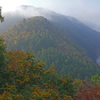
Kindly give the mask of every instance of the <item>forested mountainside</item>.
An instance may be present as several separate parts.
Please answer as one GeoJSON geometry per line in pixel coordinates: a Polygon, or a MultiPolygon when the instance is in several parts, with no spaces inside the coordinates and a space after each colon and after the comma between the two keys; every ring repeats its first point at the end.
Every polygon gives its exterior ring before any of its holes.
{"type": "Polygon", "coordinates": [[[87,26],[86,25],[75,18],[68,16],[66,16],[58,14],[55,14],[51,16],[51,20],[52,18],[51,22],[58,27],[62,29],[63,29],[63,30],[67,36],[73,40],[77,45],[83,48],[84,48],[88,55],[89,56],[95,61],[96,61],[96,60],[100,55],[100,33],[94,30],[87,26]]]}
{"type": "Polygon", "coordinates": [[[24,19],[18,23],[11,27],[5,32],[0,33],[1,36],[6,40],[7,48],[8,51],[13,50],[21,49],[25,51],[31,52],[32,54],[36,54],[36,57],[37,59],[46,63],[46,67],[47,69],[50,65],[54,65],[56,70],[60,75],[65,74],[69,74],[74,78],[79,78],[83,79],[90,78],[91,76],[100,72],[100,70],[99,66],[92,61],[87,55],[85,51],[72,41],[63,31],[55,26],[51,23],[45,18],[41,17],[33,17],[26,20],[27,19],[24,19]]]}
{"type": "Polygon", "coordinates": [[[23,19],[24,18],[28,18],[32,16],[42,16],[46,18],[55,25],[60,28],[64,30],[63,31],[68,35],[66,36],[72,39],[77,45],[83,48],[84,48],[90,58],[91,57],[96,63],[96,59],[100,56],[100,33],[90,28],[83,23],[79,21],[80,20],[74,18],[70,16],[66,16],[56,13],[55,12],[40,8],[37,8],[32,6],[24,5],[23,5],[19,8],[21,9],[14,12],[7,13],[6,12],[5,17],[6,15],[5,20],[3,24],[0,24],[0,32],[5,30],[16,23],[17,22],[23,19]],[[29,14],[29,13],[31,9],[31,14],[29,14]]]}
{"type": "MultiPolygon", "coordinates": [[[[97,65],[92,59],[96,60],[95,59],[95,58],[100,51],[98,51],[99,49],[99,44],[95,45],[99,40],[99,36],[97,32],[92,30],[85,26],[77,20],[73,18],[67,16],[66,19],[62,19],[66,16],[60,17],[56,17],[57,19],[56,20],[54,15],[54,17],[55,21],[47,20],[46,18],[42,17],[33,17],[28,19],[24,19],[18,23],[16,23],[17,21],[22,17],[17,18],[16,20],[9,20],[9,25],[5,26],[7,24],[0,24],[0,31],[6,30],[5,29],[9,26],[11,27],[4,32],[0,33],[0,100],[100,100],[100,66],[97,65]],[[95,48],[91,47],[92,45],[89,47],[88,48],[89,43],[95,41],[91,39],[97,39],[95,43],[93,45],[95,48]],[[92,35],[89,42],[87,40],[91,34],[92,35]],[[90,53],[89,52],[89,48],[93,49],[90,53]],[[80,44],[79,42],[78,44],[79,39],[82,39],[80,44]],[[3,29],[2,30],[2,25],[4,25],[3,29]],[[84,49],[80,48],[84,46],[84,49]],[[16,24],[12,27],[15,22],[16,24]],[[88,42],[86,46],[86,40],[87,42],[88,42]],[[82,32],[84,32],[84,36],[83,34],[82,32]],[[96,56],[95,52],[97,52],[96,56]],[[85,35],[88,34],[88,36],[85,35]],[[58,21],[59,23],[56,22],[58,21]],[[74,28],[75,25],[75,30],[74,28]],[[70,30],[73,29],[72,31],[70,30]],[[96,35],[93,34],[95,33],[96,35]],[[93,52],[94,54],[91,53],[93,52]]],[[[2,17],[1,10],[1,6],[0,8],[0,23],[4,22],[5,18],[6,17],[2,17]]],[[[26,11],[27,6],[23,6],[24,10],[26,11]]],[[[100,63],[100,56],[97,61],[100,63]]],[[[9,16],[10,19],[13,17],[9,16]]],[[[41,9],[38,10],[41,11],[41,9]]]]}

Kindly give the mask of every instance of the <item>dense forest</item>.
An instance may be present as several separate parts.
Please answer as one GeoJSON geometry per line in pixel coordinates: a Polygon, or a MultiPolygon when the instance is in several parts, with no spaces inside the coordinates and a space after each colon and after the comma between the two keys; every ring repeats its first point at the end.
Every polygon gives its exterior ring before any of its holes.
{"type": "Polygon", "coordinates": [[[11,27],[5,32],[1,33],[0,42],[0,100],[99,100],[100,98],[100,78],[99,74],[97,74],[100,70],[98,65],[95,64],[92,59],[87,56],[85,50],[79,47],[70,39],[64,34],[63,35],[63,31],[57,28],[46,20],[45,18],[41,17],[35,17],[27,20],[25,19],[17,24],[11,27]],[[88,80],[83,80],[86,79],[88,80]]]}
{"type": "Polygon", "coordinates": [[[25,52],[21,50],[11,51],[7,52],[6,47],[5,43],[4,45],[4,41],[1,37],[0,40],[0,100],[99,100],[100,98],[100,76],[98,75],[96,75],[92,76],[92,78],[91,82],[93,82],[94,83],[89,83],[88,81],[77,79],[73,79],[71,76],[67,75],[59,76],[59,75],[55,70],[54,66],[50,66],[47,71],[47,69],[45,69],[45,63],[36,61],[34,55],[29,52],[25,52]]]}
{"type": "Polygon", "coordinates": [[[46,63],[46,64],[45,68],[49,69],[49,66],[54,65],[56,70],[58,74],[63,75],[63,74],[68,75],[68,74],[72,76],[74,78],[86,79],[91,78],[91,76],[96,74],[99,73],[100,69],[100,68],[91,58],[87,56],[87,54],[84,49],[81,48],[71,40],[68,36],[64,34],[63,30],[60,29],[55,26],[51,23],[45,18],[41,17],[31,17],[33,18],[25,19],[24,19],[18,23],[8,29],[6,32],[2,32],[1,35],[6,41],[8,51],[15,50],[20,49],[18,50],[23,50],[27,52],[32,52],[30,53],[35,54],[35,56],[38,61],[42,61],[46,63]]]}

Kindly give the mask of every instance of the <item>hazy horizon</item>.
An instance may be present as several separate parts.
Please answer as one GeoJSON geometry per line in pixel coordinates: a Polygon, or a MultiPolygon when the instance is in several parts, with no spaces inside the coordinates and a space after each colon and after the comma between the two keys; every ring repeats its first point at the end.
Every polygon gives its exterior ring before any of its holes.
{"type": "Polygon", "coordinates": [[[76,18],[83,22],[84,22],[90,25],[91,24],[95,25],[99,27],[100,27],[100,15],[99,11],[100,13],[100,8],[99,3],[100,5],[100,0],[94,0],[96,1],[92,0],[19,0],[15,1],[11,0],[7,1],[9,0],[4,0],[0,1],[0,6],[2,6],[2,11],[3,13],[8,12],[14,11],[19,8],[20,5],[30,5],[38,8],[42,8],[46,9],[51,10],[60,14],[66,15],[67,16],[71,16],[76,18]]]}

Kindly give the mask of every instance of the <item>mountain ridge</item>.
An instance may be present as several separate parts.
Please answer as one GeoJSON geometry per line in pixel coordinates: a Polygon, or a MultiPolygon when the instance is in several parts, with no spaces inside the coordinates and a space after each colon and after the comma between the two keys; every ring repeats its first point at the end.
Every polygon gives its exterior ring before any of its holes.
{"type": "Polygon", "coordinates": [[[61,75],[62,74],[69,74],[73,77],[77,77],[82,79],[90,77],[95,74],[98,73],[99,69],[99,68],[96,63],[95,63],[87,56],[85,51],[74,43],[69,37],[62,32],[64,31],[60,29],[55,26],[46,19],[47,18],[41,17],[31,17],[33,18],[25,19],[24,19],[18,23],[8,29],[6,32],[2,33],[1,34],[2,38],[3,36],[6,41],[7,46],[8,44],[8,48],[9,52],[11,50],[21,49],[32,53],[36,53],[36,58],[46,63],[47,66],[54,65],[55,65],[56,68],[55,68],[57,72],[61,75]]]}
{"type": "Polygon", "coordinates": [[[46,18],[57,27],[61,29],[65,32],[65,36],[66,35],[73,40],[76,44],[82,48],[84,48],[90,58],[91,57],[96,63],[96,61],[100,55],[100,38],[99,40],[100,36],[100,33],[98,32],[97,32],[89,27],[85,25],[85,24],[73,17],[63,15],[56,13],[55,12],[40,8],[37,8],[32,6],[22,5],[24,6],[20,6],[18,10],[15,12],[16,14],[12,16],[10,16],[10,14],[7,14],[7,19],[6,18],[4,23],[5,24],[1,24],[0,29],[0,31],[3,31],[7,29],[8,27],[13,25],[17,22],[23,19],[23,18],[27,18],[26,19],[33,16],[40,16],[40,15],[46,18]],[[31,12],[31,14],[28,13],[31,12]],[[24,10],[25,9],[27,10],[24,10]],[[9,19],[8,17],[9,16],[9,19]],[[6,21],[7,20],[7,23],[6,21]]]}

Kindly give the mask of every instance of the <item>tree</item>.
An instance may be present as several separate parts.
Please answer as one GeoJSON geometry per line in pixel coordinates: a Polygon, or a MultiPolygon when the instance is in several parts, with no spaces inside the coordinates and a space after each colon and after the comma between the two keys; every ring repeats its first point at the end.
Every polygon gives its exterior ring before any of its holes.
{"type": "MultiPolygon", "coordinates": [[[[6,66],[5,68],[6,60],[6,45],[4,44],[5,40],[4,39],[0,37],[0,93],[2,93],[4,89],[6,80],[5,78],[6,76],[5,71],[6,73],[6,66]]],[[[0,21],[3,22],[4,21],[4,17],[2,17],[1,12],[1,6],[0,8],[0,21]]]]}
{"type": "Polygon", "coordinates": [[[97,84],[100,85],[100,77],[97,73],[97,75],[92,76],[92,81],[97,84]]]}
{"type": "Polygon", "coordinates": [[[6,44],[5,46],[4,41],[0,36],[0,94],[5,86],[6,78],[5,79],[6,76],[6,72],[5,74],[6,70],[6,65],[5,67],[6,61],[6,44]]]}
{"type": "Polygon", "coordinates": [[[0,21],[3,22],[4,21],[4,17],[2,17],[1,13],[1,9],[2,9],[0,6],[0,21]]]}

